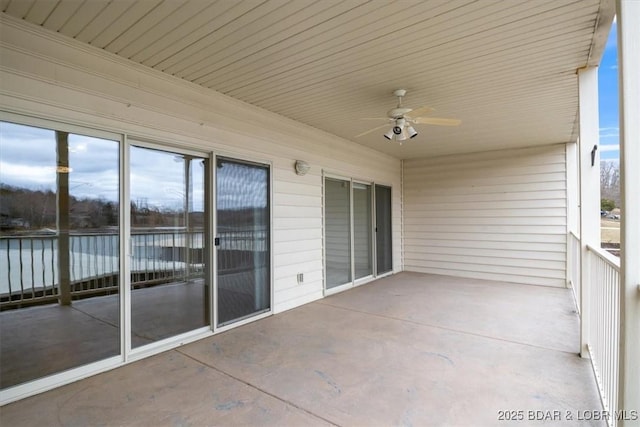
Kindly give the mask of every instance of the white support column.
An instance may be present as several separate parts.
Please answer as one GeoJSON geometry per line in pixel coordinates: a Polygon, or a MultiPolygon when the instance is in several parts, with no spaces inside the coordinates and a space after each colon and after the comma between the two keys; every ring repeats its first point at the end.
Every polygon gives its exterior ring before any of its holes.
{"type": "Polygon", "coordinates": [[[580,216],[581,264],[581,342],[580,353],[582,357],[589,357],[587,346],[590,325],[588,321],[590,299],[589,266],[587,245],[600,247],[600,159],[598,147],[599,137],[598,88],[598,67],[589,67],[578,70],[579,98],[579,139],[578,143],[579,155],[580,216]]]}
{"type": "Polygon", "coordinates": [[[579,210],[579,187],[578,180],[579,176],[578,155],[578,148],[576,143],[566,143],[566,151],[567,199],[567,228],[568,232],[574,232],[575,234],[579,234],[579,225],[580,221],[579,210]]]}
{"type": "MultiPolygon", "coordinates": [[[[621,273],[620,294],[621,312],[619,386],[619,410],[634,411],[640,412],[640,85],[638,80],[640,75],[640,2],[636,0],[617,0],[618,62],[619,74],[620,124],[621,217],[621,273]]],[[[640,426],[640,419],[631,417],[621,420],[621,426],[640,426]]]]}
{"type": "Polygon", "coordinates": [[[575,251],[574,239],[571,234],[580,235],[580,214],[579,203],[580,199],[579,188],[579,156],[577,143],[571,142],[566,144],[565,149],[567,201],[567,262],[566,266],[567,286],[571,286],[576,301],[577,309],[580,314],[582,309],[581,303],[580,256],[575,251]]]}

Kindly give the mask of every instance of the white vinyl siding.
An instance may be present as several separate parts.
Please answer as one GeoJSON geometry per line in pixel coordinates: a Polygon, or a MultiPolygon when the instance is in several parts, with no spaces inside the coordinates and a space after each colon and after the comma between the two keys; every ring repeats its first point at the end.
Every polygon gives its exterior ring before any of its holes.
{"type": "Polygon", "coordinates": [[[401,162],[384,154],[255,107],[218,93],[130,62],[111,54],[53,34],[47,34],[34,27],[4,25],[2,31],[3,44],[0,49],[3,68],[0,72],[0,109],[10,113],[16,113],[125,134],[139,139],[190,147],[229,157],[269,163],[272,168],[273,311],[278,312],[321,298],[323,294],[323,241],[322,170],[329,170],[342,176],[354,176],[394,187],[393,212],[393,236],[394,272],[402,270],[401,250],[400,201],[401,162]],[[310,163],[311,169],[305,176],[296,175],[294,165],[296,158],[310,163]],[[298,284],[297,273],[304,273],[304,281],[298,284]]]}
{"type": "Polygon", "coordinates": [[[551,286],[565,286],[566,252],[566,177],[565,148],[563,143],[546,147],[512,150],[404,161],[404,257],[406,270],[466,277],[551,286]]]}

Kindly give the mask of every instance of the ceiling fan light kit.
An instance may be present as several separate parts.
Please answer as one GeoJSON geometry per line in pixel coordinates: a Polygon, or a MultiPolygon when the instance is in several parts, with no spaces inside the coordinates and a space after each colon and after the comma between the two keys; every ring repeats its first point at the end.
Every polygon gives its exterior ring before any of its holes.
{"type": "Polygon", "coordinates": [[[394,137],[393,129],[390,129],[386,134],[385,132],[384,137],[388,139],[388,140],[392,140],[394,137]]]}
{"type": "MultiPolygon", "coordinates": [[[[416,124],[426,124],[448,126],[458,126],[462,121],[455,119],[451,119],[424,117],[419,117],[418,114],[426,114],[432,112],[434,108],[428,107],[420,107],[415,109],[403,107],[402,103],[402,99],[406,94],[406,89],[396,89],[393,93],[398,99],[397,107],[392,109],[387,112],[387,118],[384,119],[392,122],[392,128],[382,135],[387,139],[402,143],[403,140],[414,138],[418,135],[418,131],[411,125],[416,124]]],[[[387,126],[382,125],[355,136],[357,138],[379,129],[387,126]]]]}
{"type": "Polygon", "coordinates": [[[397,141],[402,145],[402,141],[416,137],[418,133],[406,120],[404,117],[397,119],[392,127],[388,132],[384,134],[384,137],[390,140],[397,141]]]}

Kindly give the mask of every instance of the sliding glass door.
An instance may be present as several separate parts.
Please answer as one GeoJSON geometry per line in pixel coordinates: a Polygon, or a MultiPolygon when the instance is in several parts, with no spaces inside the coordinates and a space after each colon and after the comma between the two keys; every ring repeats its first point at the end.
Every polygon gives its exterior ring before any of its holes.
{"type": "Polygon", "coordinates": [[[367,277],[373,275],[373,255],[372,226],[373,222],[372,213],[372,192],[371,185],[353,182],[353,216],[354,238],[354,260],[355,280],[367,277]]]}
{"type": "Polygon", "coordinates": [[[392,271],[391,236],[391,188],[347,179],[327,176],[324,181],[324,225],[325,247],[325,289],[334,291],[363,282],[378,275],[392,271]]]}
{"type": "Polygon", "coordinates": [[[325,182],[325,245],[326,279],[326,288],[329,289],[352,282],[351,253],[351,210],[350,181],[326,177],[325,182]]]}
{"type": "Polygon", "coordinates": [[[393,268],[392,261],[392,240],[391,217],[391,188],[380,185],[375,185],[376,226],[376,274],[379,275],[386,273],[391,272],[393,268]]]}
{"type": "Polygon", "coordinates": [[[271,306],[270,281],[270,239],[269,166],[225,158],[218,158],[216,168],[216,205],[217,227],[216,234],[217,256],[217,291],[218,325],[223,325],[270,310],[271,306]]]}
{"type": "MultiPolygon", "coordinates": [[[[220,157],[214,164],[212,153],[136,140],[123,135],[19,116],[11,123],[4,114],[0,123],[0,187],[2,191],[0,229],[0,389],[2,400],[27,394],[126,362],[130,355],[137,357],[148,352],[175,347],[179,343],[211,333],[214,318],[217,326],[224,326],[271,310],[270,166],[220,157]],[[210,291],[215,277],[217,285],[215,294],[210,291]]],[[[345,200],[349,203],[349,183],[345,200]]]]}
{"type": "Polygon", "coordinates": [[[0,186],[1,190],[0,256],[0,389],[6,389],[86,365],[121,355],[120,264],[120,136],[47,122],[38,122],[39,127],[2,121],[0,125],[0,186]]]}
{"type": "Polygon", "coordinates": [[[131,262],[131,344],[133,348],[210,325],[208,296],[209,278],[206,272],[208,253],[206,233],[208,211],[205,194],[206,180],[209,159],[204,155],[197,155],[133,145],[130,148],[130,208],[131,230],[130,236],[131,262]]]}

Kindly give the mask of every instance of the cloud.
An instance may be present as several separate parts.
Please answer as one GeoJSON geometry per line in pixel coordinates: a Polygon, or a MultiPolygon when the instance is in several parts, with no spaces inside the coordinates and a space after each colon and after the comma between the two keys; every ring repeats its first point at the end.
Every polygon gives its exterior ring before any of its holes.
{"type": "MultiPolygon", "coordinates": [[[[4,122],[0,122],[1,145],[0,158],[0,180],[2,184],[34,190],[56,190],[56,133],[51,130],[4,122]]],[[[69,165],[71,169],[69,176],[69,191],[74,197],[95,199],[100,198],[114,201],[118,199],[119,184],[118,179],[118,142],[109,140],[74,134],[68,134],[69,154],[69,165]]]]}
{"type": "Polygon", "coordinates": [[[604,127],[599,129],[599,134],[600,138],[618,138],[619,136],[619,128],[617,127],[604,127]]]}
{"type": "Polygon", "coordinates": [[[602,145],[599,147],[601,152],[615,152],[619,151],[619,144],[611,144],[609,145],[602,145]]]}
{"type": "Polygon", "coordinates": [[[29,187],[33,189],[51,189],[55,188],[56,173],[55,166],[50,166],[44,167],[36,165],[25,165],[10,163],[0,159],[0,169],[2,170],[1,179],[2,183],[13,186],[21,187],[27,176],[29,183],[29,187]]]}

